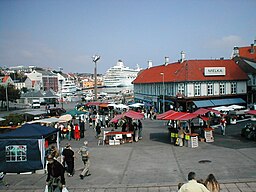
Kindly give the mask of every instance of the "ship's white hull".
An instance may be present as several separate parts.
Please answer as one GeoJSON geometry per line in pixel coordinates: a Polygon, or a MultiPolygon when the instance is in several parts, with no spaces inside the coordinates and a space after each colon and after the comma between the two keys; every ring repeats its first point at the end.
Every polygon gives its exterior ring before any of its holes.
{"type": "Polygon", "coordinates": [[[139,69],[132,69],[128,67],[125,67],[122,61],[120,59],[117,64],[109,69],[107,71],[104,77],[104,86],[107,87],[127,87],[132,86],[132,81],[136,78],[139,71],[139,69]]]}

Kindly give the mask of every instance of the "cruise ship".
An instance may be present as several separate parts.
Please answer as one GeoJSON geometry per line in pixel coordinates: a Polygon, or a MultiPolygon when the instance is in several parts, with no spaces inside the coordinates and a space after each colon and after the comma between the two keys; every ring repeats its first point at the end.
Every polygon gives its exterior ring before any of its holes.
{"type": "Polygon", "coordinates": [[[70,81],[71,80],[67,80],[63,83],[62,87],[61,92],[63,95],[72,95],[77,91],[77,87],[74,82],[70,81]]]}
{"type": "Polygon", "coordinates": [[[136,78],[138,73],[141,69],[137,65],[137,69],[132,69],[123,65],[125,64],[121,61],[123,60],[118,60],[117,64],[107,70],[103,80],[104,82],[104,86],[107,87],[127,87],[132,86],[132,84],[131,82],[136,78]]]}

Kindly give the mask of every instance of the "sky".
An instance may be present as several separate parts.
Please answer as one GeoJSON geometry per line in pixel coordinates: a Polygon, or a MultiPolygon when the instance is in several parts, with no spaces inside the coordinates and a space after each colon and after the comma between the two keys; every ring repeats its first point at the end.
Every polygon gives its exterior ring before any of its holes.
{"type": "Polygon", "coordinates": [[[113,67],[120,58],[129,68],[136,68],[137,63],[141,68],[147,68],[148,60],[152,60],[154,66],[164,64],[164,57],[169,57],[171,63],[179,60],[181,51],[185,51],[187,60],[200,59],[214,59],[222,57],[229,59],[234,46],[242,47],[251,45],[256,38],[256,0],[0,0],[0,67],[21,66],[36,66],[54,70],[63,68],[63,72],[82,73],[94,73],[94,64],[91,57],[96,54],[101,57],[97,64],[97,73],[104,74],[108,68],[113,67]]]}

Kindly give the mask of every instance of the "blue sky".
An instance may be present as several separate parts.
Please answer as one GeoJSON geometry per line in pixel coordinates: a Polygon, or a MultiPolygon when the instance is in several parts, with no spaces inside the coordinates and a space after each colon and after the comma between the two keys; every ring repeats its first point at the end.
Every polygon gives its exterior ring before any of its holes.
{"type": "Polygon", "coordinates": [[[61,66],[64,72],[84,72],[93,73],[94,65],[91,57],[95,54],[102,56],[98,63],[98,73],[104,73],[110,67],[116,64],[118,59],[122,59],[125,65],[135,68],[138,63],[142,68],[147,68],[147,60],[152,60],[154,65],[161,65],[164,61],[164,57],[168,56],[171,62],[176,62],[180,57],[180,52],[185,51],[187,59],[193,59],[230,58],[231,53],[234,46],[249,46],[256,38],[256,0],[0,0],[0,66],[33,65],[58,70],[61,66]]]}

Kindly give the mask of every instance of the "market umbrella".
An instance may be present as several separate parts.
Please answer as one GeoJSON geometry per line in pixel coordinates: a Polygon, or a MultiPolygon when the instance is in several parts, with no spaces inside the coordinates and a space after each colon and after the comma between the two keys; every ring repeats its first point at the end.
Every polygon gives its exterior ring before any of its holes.
{"type": "Polygon", "coordinates": [[[123,116],[128,117],[134,119],[143,119],[144,118],[144,114],[142,114],[142,113],[131,110],[128,111],[123,114],[123,116]]]}
{"type": "Polygon", "coordinates": [[[85,114],[89,113],[86,111],[82,111],[74,109],[72,110],[71,110],[65,113],[66,114],[70,114],[72,116],[76,116],[84,114],[85,114]]]}
{"type": "Polygon", "coordinates": [[[71,120],[72,120],[72,116],[70,114],[66,114],[61,116],[60,116],[58,121],[61,122],[67,122],[71,120]]]}
{"type": "Polygon", "coordinates": [[[167,111],[163,113],[156,116],[157,119],[160,120],[161,120],[165,117],[176,112],[177,111],[172,110],[168,110],[170,111],[167,111]]]}

